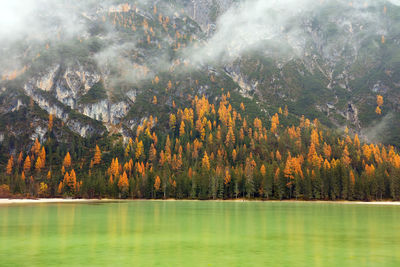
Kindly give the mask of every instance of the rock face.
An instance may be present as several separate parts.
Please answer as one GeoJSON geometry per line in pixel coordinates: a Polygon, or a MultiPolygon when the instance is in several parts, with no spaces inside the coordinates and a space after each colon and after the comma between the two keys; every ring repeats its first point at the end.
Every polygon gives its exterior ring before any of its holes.
{"type": "Polygon", "coordinates": [[[235,0],[190,0],[189,4],[187,4],[185,8],[188,15],[201,26],[202,30],[206,32],[210,32],[215,29],[215,23],[219,15],[223,13],[231,7],[235,0]]]}
{"type": "Polygon", "coordinates": [[[106,123],[117,124],[119,123],[121,119],[125,117],[130,107],[128,103],[124,101],[117,103],[112,104],[107,100],[103,100],[93,104],[87,104],[81,105],[78,109],[81,113],[95,120],[101,121],[106,123]]]}
{"type": "MultiPolygon", "coordinates": [[[[241,2],[236,0],[176,0],[138,1],[137,5],[110,1],[105,1],[98,7],[80,14],[85,30],[77,40],[63,39],[59,48],[50,48],[45,61],[36,72],[26,74],[16,87],[25,94],[12,97],[0,107],[0,115],[16,112],[28,106],[27,96],[42,109],[58,118],[73,132],[82,136],[105,132],[106,127],[111,132],[122,132],[132,130],[154,111],[150,105],[152,96],[169,95],[157,104],[161,107],[171,107],[173,98],[189,98],[182,91],[191,89],[190,95],[213,95],[211,90],[218,90],[207,82],[212,78],[215,85],[226,84],[246,98],[250,98],[259,103],[262,109],[274,110],[287,105],[292,113],[299,116],[317,117],[327,123],[342,128],[348,124],[356,133],[381,119],[374,114],[377,94],[383,95],[385,100],[383,113],[397,113],[400,109],[400,65],[399,54],[400,26],[397,9],[385,17],[386,25],[368,23],[364,16],[354,17],[347,6],[342,10],[326,10],[320,14],[314,13],[297,19],[283,30],[285,34],[295,27],[299,37],[291,43],[302,52],[275,56],[269,45],[259,47],[255,50],[245,52],[231,62],[222,64],[209,62],[186,68],[185,48],[190,47],[192,42],[200,45],[217,33],[218,18],[231,7],[241,2]],[[386,42],[382,42],[382,34],[387,34],[386,42]],[[184,79],[178,69],[184,69],[184,79]],[[63,52],[63,57],[56,56],[59,51],[63,52]],[[153,9],[154,3],[158,6],[158,12],[153,9]],[[169,79],[172,87],[167,91],[169,79]],[[200,73],[192,76],[191,71],[200,73]],[[120,130],[116,125],[122,125],[120,130]],[[81,43],[87,46],[82,48],[81,43]]],[[[380,18],[383,6],[372,6],[368,12],[375,18],[380,18]]],[[[0,95],[13,85],[0,82],[0,95]]],[[[37,135],[42,134],[45,127],[38,128],[37,135]]],[[[30,48],[22,51],[21,55],[29,54],[30,48]]]]}

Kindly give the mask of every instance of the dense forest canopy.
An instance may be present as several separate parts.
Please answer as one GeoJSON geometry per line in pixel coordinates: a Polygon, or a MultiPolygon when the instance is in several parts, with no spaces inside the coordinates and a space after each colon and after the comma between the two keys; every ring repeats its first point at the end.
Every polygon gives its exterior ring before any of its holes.
{"type": "MultiPolygon", "coordinates": [[[[49,131],[43,140],[36,139],[29,151],[22,151],[15,157],[11,155],[1,177],[1,195],[6,196],[67,197],[155,198],[226,199],[239,198],[274,199],[363,200],[400,199],[400,156],[394,147],[370,144],[361,144],[358,136],[340,135],[321,125],[318,120],[311,121],[303,116],[297,125],[289,125],[291,115],[286,107],[281,108],[266,124],[264,118],[252,118],[246,114],[246,106],[242,103],[234,108],[230,102],[230,92],[222,89],[220,96],[212,103],[204,96],[192,98],[190,107],[182,108],[173,103],[173,111],[169,115],[168,129],[165,133],[157,129],[158,119],[151,117],[137,128],[137,138],[126,140],[117,135],[94,138],[86,143],[59,144],[53,139],[54,118],[50,114],[48,122],[49,131]]],[[[159,105],[155,96],[149,105],[159,105]]]]}

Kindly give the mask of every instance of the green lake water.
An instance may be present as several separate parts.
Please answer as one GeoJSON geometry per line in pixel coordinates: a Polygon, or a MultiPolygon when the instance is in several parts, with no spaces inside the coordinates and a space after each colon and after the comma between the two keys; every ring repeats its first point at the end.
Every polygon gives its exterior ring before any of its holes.
{"type": "Polygon", "coordinates": [[[33,204],[0,206],[0,266],[166,266],[400,266],[400,206],[315,203],[257,202],[133,201],[127,202],[100,203],[46,204],[33,204]]]}

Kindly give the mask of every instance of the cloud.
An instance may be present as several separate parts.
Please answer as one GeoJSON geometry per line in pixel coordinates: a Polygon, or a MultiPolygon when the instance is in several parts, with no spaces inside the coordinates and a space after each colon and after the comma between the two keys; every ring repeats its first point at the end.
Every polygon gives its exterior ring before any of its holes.
{"type": "MultiPolygon", "coordinates": [[[[213,62],[224,63],[232,61],[248,51],[255,50],[268,56],[291,57],[302,55],[307,44],[306,33],[307,27],[313,27],[313,25],[306,25],[306,21],[324,15],[319,24],[334,22],[340,27],[348,27],[350,31],[353,24],[363,23],[368,25],[369,34],[385,32],[381,29],[381,22],[375,11],[368,11],[368,7],[380,5],[387,1],[381,0],[358,1],[336,0],[245,0],[235,4],[218,18],[216,25],[216,32],[199,47],[191,46],[184,52],[185,56],[195,64],[213,62]],[[344,16],[345,20],[339,21],[340,17],[344,16]]],[[[399,0],[390,0],[393,4],[398,4],[399,0]]]]}
{"type": "Polygon", "coordinates": [[[391,4],[395,5],[400,6],[400,0],[388,0],[391,4]]]}
{"type": "Polygon", "coordinates": [[[79,10],[87,5],[92,1],[84,1],[85,5],[76,1],[69,1],[61,0],[57,1],[45,0],[19,0],[17,1],[0,1],[0,39],[3,45],[24,38],[29,38],[29,40],[42,39],[48,38],[49,39],[54,38],[58,30],[63,30],[63,34],[68,36],[82,32],[84,29],[82,22],[79,17],[79,10]]]}

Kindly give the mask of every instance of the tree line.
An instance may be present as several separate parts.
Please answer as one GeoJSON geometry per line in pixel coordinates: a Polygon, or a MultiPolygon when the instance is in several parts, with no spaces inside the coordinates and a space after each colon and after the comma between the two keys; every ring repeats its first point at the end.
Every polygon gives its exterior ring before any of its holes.
{"type": "MultiPolygon", "coordinates": [[[[101,142],[94,141],[88,145],[91,149],[82,149],[83,144],[78,144],[74,151],[60,151],[58,143],[52,138],[53,118],[50,114],[48,132],[41,142],[37,138],[29,151],[22,151],[15,155],[10,155],[0,179],[0,195],[8,196],[52,197],[123,198],[231,199],[236,198],[263,199],[350,200],[364,200],[400,199],[400,156],[394,147],[377,144],[361,143],[357,134],[351,137],[347,130],[342,134],[338,134],[320,124],[318,120],[311,121],[303,116],[298,121],[297,125],[285,125],[280,121],[288,121],[289,112],[287,107],[281,109],[269,119],[251,118],[246,114],[246,107],[242,102],[235,110],[230,102],[230,95],[228,91],[212,103],[204,96],[194,98],[190,107],[180,109],[173,102],[173,110],[170,115],[167,129],[158,128],[158,119],[150,116],[137,127],[136,138],[108,137],[101,142]]],[[[158,105],[155,96],[150,105],[158,105]]]]}

